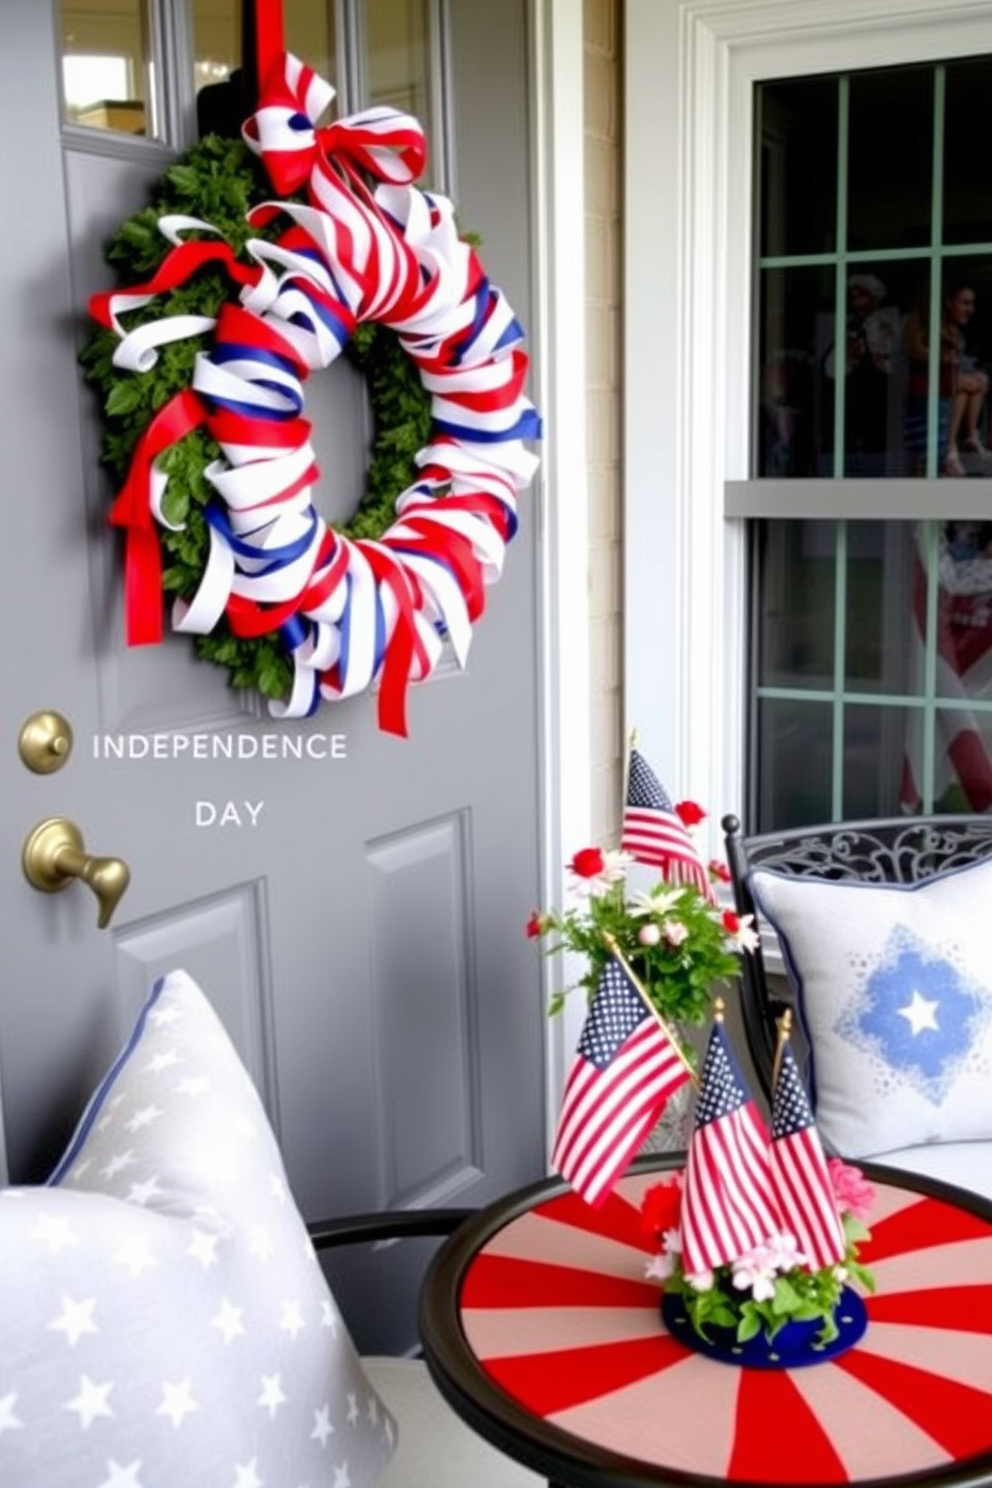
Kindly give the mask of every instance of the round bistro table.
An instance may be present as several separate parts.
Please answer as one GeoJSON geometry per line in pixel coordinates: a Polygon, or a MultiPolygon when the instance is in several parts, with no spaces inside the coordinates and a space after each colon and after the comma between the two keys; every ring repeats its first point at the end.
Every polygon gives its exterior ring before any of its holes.
{"type": "Polygon", "coordinates": [[[644,1279],[652,1246],[641,1225],[639,1206],[643,1191],[681,1161],[678,1156],[636,1164],[597,1211],[558,1180],[537,1182],[481,1210],[438,1250],[425,1278],[420,1305],[421,1338],[428,1367],[443,1395],[468,1424],[510,1456],[568,1488],[716,1488],[717,1484],[861,1485],[865,1488],[977,1488],[992,1485],[992,1204],[962,1190],[874,1164],[858,1164],[876,1187],[869,1240],[859,1253],[876,1278],[877,1294],[867,1297],[868,1329],[859,1344],[835,1359],[791,1370],[749,1369],[708,1359],[673,1339],[660,1320],[660,1284],[644,1279]]]}

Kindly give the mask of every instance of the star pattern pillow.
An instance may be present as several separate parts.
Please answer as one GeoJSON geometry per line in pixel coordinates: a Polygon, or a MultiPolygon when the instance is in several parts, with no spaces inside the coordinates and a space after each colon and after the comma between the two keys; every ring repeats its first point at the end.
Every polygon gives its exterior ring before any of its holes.
{"type": "Polygon", "coordinates": [[[256,1091],[206,996],[179,970],[157,982],[124,1050],[95,1094],[49,1186],[0,1189],[0,1484],[23,1488],[366,1488],[393,1454],[395,1426],[363,1371],[289,1191],[279,1150],[256,1091]]]}
{"type": "Polygon", "coordinates": [[[811,1085],[821,1137],[836,1153],[859,1158],[924,1144],[992,1138],[992,861],[940,875],[912,886],[822,882],[756,869],[749,881],[761,913],[777,929],[811,1052],[811,1085]]]}

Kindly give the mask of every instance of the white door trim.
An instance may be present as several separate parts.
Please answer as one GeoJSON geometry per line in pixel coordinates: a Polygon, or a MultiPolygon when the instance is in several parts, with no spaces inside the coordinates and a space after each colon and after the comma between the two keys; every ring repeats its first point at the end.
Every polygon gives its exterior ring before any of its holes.
{"type": "MultiPolygon", "coordinates": [[[[540,659],[542,735],[541,785],[542,847],[542,905],[561,904],[565,889],[563,865],[568,852],[589,840],[591,828],[591,779],[588,590],[588,515],[586,434],[584,117],[583,110],[583,8],[572,0],[538,0],[532,5],[534,212],[537,231],[535,302],[536,389],[544,424],[539,504],[532,517],[540,522],[540,659]]],[[[584,1010],[571,998],[564,1014],[548,1024],[546,1068],[546,1125],[553,1132],[558,1111],[563,1073],[577,1037],[584,1010]]],[[[574,971],[556,957],[544,961],[546,995],[574,978],[574,971]]]]}
{"type": "Polygon", "coordinates": [[[626,710],[658,772],[678,794],[695,796],[711,810],[712,851],[719,851],[718,820],[724,811],[739,811],[743,800],[745,560],[742,523],[723,518],[723,481],[747,475],[751,266],[752,88],[755,79],[992,52],[992,4],[984,0],[794,0],[625,0],[625,473],[626,710]]]}

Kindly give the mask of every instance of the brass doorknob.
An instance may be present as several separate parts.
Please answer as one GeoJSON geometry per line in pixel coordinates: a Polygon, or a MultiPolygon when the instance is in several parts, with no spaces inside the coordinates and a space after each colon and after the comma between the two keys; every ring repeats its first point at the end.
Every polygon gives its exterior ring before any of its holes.
{"type": "Polygon", "coordinates": [[[42,892],[57,892],[79,878],[92,889],[98,902],[97,928],[106,928],[130,881],[130,870],[123,860],[111,857],[99,857],[86,852],[81,831],[70,819],[54,816],[39,823],[26,838],[22,852],[22,867],[28,882],[42,892]]]}

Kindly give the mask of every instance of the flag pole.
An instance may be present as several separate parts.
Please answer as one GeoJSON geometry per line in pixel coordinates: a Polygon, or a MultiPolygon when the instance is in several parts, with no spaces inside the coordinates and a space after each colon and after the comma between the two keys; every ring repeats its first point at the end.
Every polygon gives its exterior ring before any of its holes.
{"type": "Polygon", "coordinates": [[[691,1064],[684,1054],[677,1039],[651,1000],[643,986],[624,957],[614,937],[608,931],[602,931],[603,939],[611,953],[616,958],[648,1009],[653,1015],[687,1070],[691,1081],[695,1088],[699,1088],[699,1078],[691,1064]]]}
{"type": "Polygon", "coordinates": [[[786,1008],[777,1022],[778,1034],[772,1072],[772,1090],[774,1090],[778,1080],[785,1045],[789,1039],[791,1033],[792,1013],[791,1009],[786,1008]]]}

